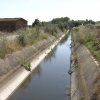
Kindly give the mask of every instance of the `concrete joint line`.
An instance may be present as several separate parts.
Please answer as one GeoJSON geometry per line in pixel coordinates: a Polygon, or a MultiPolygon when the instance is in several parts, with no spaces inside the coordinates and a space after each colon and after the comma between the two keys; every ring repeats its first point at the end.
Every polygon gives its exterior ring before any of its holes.
{"type": "Polygon", "coordinates": [[[71,98],[75,99],[73,98],[77,92],[79,88],[77,88],[74,92],[71,98]]]}

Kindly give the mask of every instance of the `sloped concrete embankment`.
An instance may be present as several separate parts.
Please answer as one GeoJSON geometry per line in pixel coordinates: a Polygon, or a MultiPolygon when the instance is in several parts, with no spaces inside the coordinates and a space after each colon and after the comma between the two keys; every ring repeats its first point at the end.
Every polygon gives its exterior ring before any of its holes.
{"type": "Polygon", "coordinates": [[[31,66],[31,71],[28,71],[23,67],[18,68],[15,72],[14,70],[14,73],[10,74],[9,77],[7,77],[4,81],[0,82],[0,100],[8,100],[9,98],[14,92],[21,84],[32,72],[39,64],[48,54],[48,53],[52,51],[52,50],[59,42],[65,35],[66,34],[61,35],[58,39],[56,37],[55,40],[53,43],[47,45],[46,48],[45,48],[38,53],[35,55],[37,56],[35,56],[30,60],[31,66]]]}
{"type": "MultiPolygon", "coordinates": [[[[34,57],[40,52],[51,44],[56,40],[59,39],[53,36],[47,39],[43,39],[45,40],[40,41],[37,43],[31,46],[27,47],[26,47],[23,49],[19,51],[15,52],[11,53],[13,54],[8,54],[4,59],[0,59],[0,81],[2,81],[4,79],[13,72],[17,70],[20,66],[22,62],[22,61],[27,60],[29,60],[34,57]]],[[[62,33],[61,35],[60,33],[58,37],[61,37],[62,33]]]]}
{"type": "Polygon", "coordinates": [[[78,43],[77,40],[77,36],[76,38],[74,34],[72,34],[72,45],[71,52],[72,50],[71,59],[71,100],[97,100],[92,98],[94,98],[95,78],[96,78],[98,73],[99,73],[99,68],[97,64],[95,62],[87,48],[82,44],[78,43]]]}

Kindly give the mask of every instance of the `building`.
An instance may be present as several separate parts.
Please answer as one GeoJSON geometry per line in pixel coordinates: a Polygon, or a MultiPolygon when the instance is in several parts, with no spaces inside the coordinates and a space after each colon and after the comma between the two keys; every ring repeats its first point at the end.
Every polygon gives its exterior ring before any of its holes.
{"type": "Polygon", "coordinates": [[[21,28],[26,28],[27,26],[27,21],[25,19],[21,18],[0,18],[0,31],[6,31],[11,32],[21,28]]]}

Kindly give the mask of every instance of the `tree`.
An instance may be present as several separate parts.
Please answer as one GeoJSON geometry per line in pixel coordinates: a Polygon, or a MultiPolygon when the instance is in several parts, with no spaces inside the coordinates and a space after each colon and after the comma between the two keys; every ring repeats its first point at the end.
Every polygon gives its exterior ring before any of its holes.
{"type": "Polygon", "coordinates": [[[56,24],[65,23],[69,23],[67,22],[71,19],[67,17],[62,17],[60,18],[54,18],[51,22],[52,24],[56,24]]]}
{"type": "Polygon", "coordinates": [[[32,27],[39,26],[41,25],[40,21],[38,19],[34,19],[36,20],[32,23],[32,27]]]}

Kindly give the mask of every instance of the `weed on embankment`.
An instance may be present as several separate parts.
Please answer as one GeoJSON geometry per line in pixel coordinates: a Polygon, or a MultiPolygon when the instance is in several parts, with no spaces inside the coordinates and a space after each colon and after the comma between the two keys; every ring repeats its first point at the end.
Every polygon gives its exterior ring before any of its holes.
{"type": "Polygon", "coordinates": [[[32,67],[30,62],[24,61],[23,61],[21,65],[21,66],[25,67],[26,70],[31,71],[31,67],[32,67]]]}

